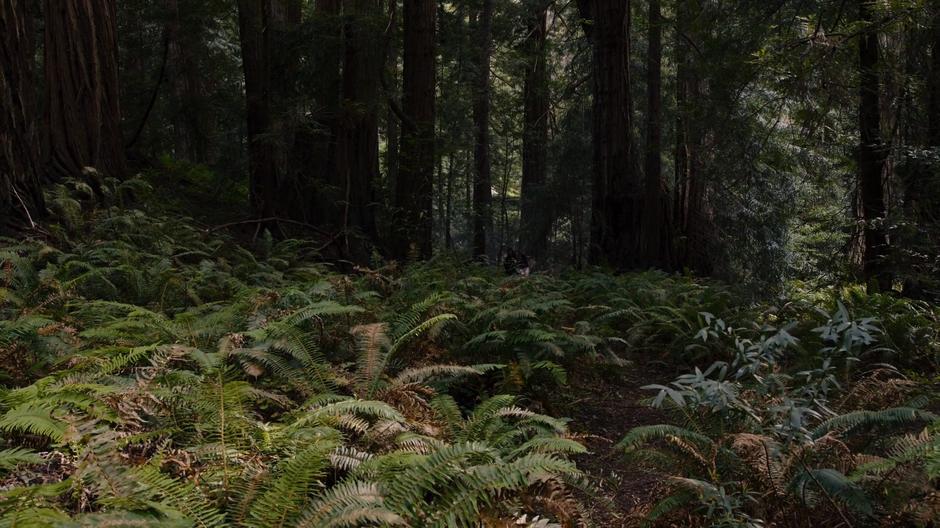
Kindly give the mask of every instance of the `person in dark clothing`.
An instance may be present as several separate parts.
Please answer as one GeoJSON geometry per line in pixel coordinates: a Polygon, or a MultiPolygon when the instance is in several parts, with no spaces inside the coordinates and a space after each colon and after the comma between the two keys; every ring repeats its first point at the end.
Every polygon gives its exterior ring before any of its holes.
{"type": "Polygon", "coordinates": [[[530,265],[528,256],[520,252],[518,253],[513,249],[509,247],[503,262],[505,272],[509,275],[513,275],[528,276],[530,272],[530,265]]]}

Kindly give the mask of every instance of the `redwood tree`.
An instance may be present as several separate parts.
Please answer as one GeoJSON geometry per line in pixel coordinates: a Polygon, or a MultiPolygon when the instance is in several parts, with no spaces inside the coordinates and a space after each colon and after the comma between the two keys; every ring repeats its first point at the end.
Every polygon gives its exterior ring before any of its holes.
{"type": "Polygon", "coordinates": [[[592,210],[589,261],[595,264],[605,263],[618,268],[630,268],[635,266],[638,246],[638,220],[640,191],[631,137],[632,121],[632,106],[629,63],[630,47],[630,2],[626,0],[578,0],[586,28],[591,37],[593,49],[593,149],[592,210]]]}
{"type": "Polygon", "coordinates": [[[432,0],[409,0],[404,3],[403,90],[403,112],[407,120],[402,132],[399,176],[396,182],[395,202],[397,235],[394,240],[393,255],[401,260],[413,255],[423,258],[431,257],[432,250],[432,200],[434,165],[435,81],[435,33],[436,3],[432,0]]]}
{"type": "Polygon", "coordinates": [[[294,163],[304,169],[306,176],[302,183],[301,209],[294,215],[303,220],[317,225],[332,226],[341,225],[345,208],[343,202],[345,186],[337,171],[337,142],[339,131],[343,85],[342,81],[343,45],[342,0],[316,0],[311,22],[314,43],[310,60],[313,76],[306,91],[312,96],[311,121],[297,131],[294,150],[294,163]]]}
{"type": "Polygon", "coordinates": [[[206,81],[200,69],[198,53],[206,49],[207,31],[205,20],[187,13],[194,8],[192,3],[201,0],[164,0],[166,11],[164,27],[167,50],[166,76],[172,93],[172,118],[175,155],[198,163],[209,163],[212,129],[212,116],[200,106],[206,97],[206,81]]]}
{"type": "Polygon", "coordinates": [[[379,178],[379,158],[378,129],[381,74],[385,59],[383,53],[383,37],[384,25],[383,0],[347,0],[344,4],[345,31],[342,88],[342,104],[339,119],[335,170],[340,184],[340,202],[342,206],[340,221],[344,229],[355,228],[370,238],[376,234],[375,218],[376,199],[374,187],[379,178]]]}
{"type": "Polygon", "coordinates": [[[666,269],[671,266],[671,238],[666,186],[662,171],[662,23],[660,0],[649,0],[649,31],[647,61],[647,132],[642,229],[642,265],[666,269]]]}
{"type": "Polygon", "coordinates": [[[107,176],[123,177],[125,173],[125,160],[121,127],[121,112],[119,102],[115,0],[45,0],[44,6],[45,26],[45,127],[47,135],[47,153],[50,175],[55,178],[81,175],[85,167],[93,167],[107,176]]]}
{"type": "Polygon", "coordinates": [[[493,0],[482,0],[481,7],[477,17],[477,26],[476,37],[478,48],[475,64],[475,74],[473,90],[474,154],[473,216],[473,252],[475,257],[485,257],[488,252],[488,239],[492,233],[492,191],[490,141],[490,126],[489,122],[491,101],[490,71],[492,39],[493,0]]]}
{"type": "Polygon", "coordinates": [[[269,47],[266,17],[270,10],[270,0],[239,0],[238,7],[241,51],[245,82],[248,150],[249,154],[249,182],[250,202],[256,216],[263,218],[276,216],[277,169],[274,147],[265,136],[270,134],[272,123],[270,93],[270,72],[269,47]]]}
{"type": "Polygon", "coordinates": [[[931,12],[932,17],[931,34],[932,47],[931,56],[931,64],[929,84],[930,88],[929,117],[929,145],[933,147],[940,147],[940,5],[935,5],[931,12]]]}
{"type": "Polygon", "coordinates": [[[0,0],[0,56],[2,63],[0,70],[0,208],[0,221],[16,220],[33,222],[43,215],[44,204],[40,186],[40,145],[34,96],[32,15],[27,8],[28,0],[0,0]]]}
{"type": "Polygon", "coordinates": [[[713,272],[711,248],[715,230],[708,198],[708,190],[703,169],[703,143],[708,132],[698,110],[706,94],[697,57],[698,35],[695,29],[701,6],[689,0],[682,0],[677,3],[675,47],[676,57],[676,107],[675,172],[672,219],[674,241],[672,258],[675,265],[707,276],[713,272]]]}
{"type": "Polygon", "coordinates": [[[858,179],[861,198],[860,215],[864,222],[863,243],[863,277],[870,286],[876,286],[883,291],[891,288],[891,277],[887,269],[885,260],[888,253],[888,240],[883,224],[887,212],[884,191],[884,171],[887,153],[881,134],[880,87],[880,53],[877,27],[875,27],[874,4],[873,0],[858,0],[859,20],[864,26],[859,38],[859,94],[858,117],[859,126],[858,179]]]}
{"type": "Polygon", "coordinates": [[[524,76],[523,97],[524,101],[522,163],[521,213],[521,246],[526,253],[539,259],[545,257],[552,219],[551,212],[545,207],[544,186],[546,181],[549,111],[549,92],[546,60],[548,1],[536,0],[531,7],[525,41],[526,65],[524,76]]]}

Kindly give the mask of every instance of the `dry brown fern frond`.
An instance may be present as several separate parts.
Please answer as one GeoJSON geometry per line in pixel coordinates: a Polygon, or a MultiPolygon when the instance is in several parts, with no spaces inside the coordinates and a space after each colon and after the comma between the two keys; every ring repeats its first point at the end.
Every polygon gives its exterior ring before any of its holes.
{"type": "Polygon", "coordinates": [[[386,331],[388,326],[383,323],[373,323],[354,327],[350,331],[356,339],[359,358],[358,360],[359,366],[357,375],[362,383],[367,383],[381,375],[384,368],[384,354],[389,345],[389,341],[386,331]]]}
{"type": "Polygon", "coordinates": [[[880,409],[901,406],[916,388],[916,384],[894,368],[876,368],[869,372],[850,388],[839,401],[836,406],[842,412],[866,409],[880,409]]]}
{"type": "Polygon", "coordinates": [[[402,385],[389,387],[377,393],[374,397],[393,406],[411,421],[420,422],[430,422],[434,420],[435,416],[428,402],[437,394],[432,388],[420,383],[410,383],[402,385]]]}
{"type": "Polygon", "coordinates": [[[587,527],[587,516],[581,503],[574,494],[569,486],[556,479],[551,479],[534,488],[531,494],[526,494],[522,496],[523,503],[528,507],[526,509],[536,513],[543,512],[548,514],[562,526],[566,528],[580,528],[587,527]]]}
{"type": "Polygon", "coordinates": [[[752,477],[763,487],[770,490],[776,495],[780,495],[786,485],[779,458],[775,455],[779,454],[779,446],[773,438],[763,435],[747,433],[740,433],[732,436],[731,448],[740,458],[746,462],[751,471],[748,476],[752,477]]]}
{"type": "Polygon", "coordinates": [[[937,520],[940,519],[940,492],[934,491],[925,496],[912,499],[897,513],[887,517],[882,520],[881,525],[886,528],[890,527],[905,526],[928,527],[936,526],[937,520]]]}

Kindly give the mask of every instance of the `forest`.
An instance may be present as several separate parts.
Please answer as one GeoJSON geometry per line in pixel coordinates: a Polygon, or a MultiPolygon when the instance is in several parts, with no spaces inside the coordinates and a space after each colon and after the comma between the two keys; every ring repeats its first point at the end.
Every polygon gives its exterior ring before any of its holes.
{"type": "Polygon", "coordinates": [[[0,528],[81,527],[797,528],[935,527],[940,519],[940,0],[0,0],[0,528]]]}

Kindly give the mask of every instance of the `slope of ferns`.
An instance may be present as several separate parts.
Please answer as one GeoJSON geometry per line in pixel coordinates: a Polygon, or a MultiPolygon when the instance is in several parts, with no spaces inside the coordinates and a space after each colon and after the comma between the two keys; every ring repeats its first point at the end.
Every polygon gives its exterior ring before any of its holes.
{"type": "Polygon", "coordinates": [[[590,456],[563,419],[536,412],[560,398],[574,366],[629,368],[653,361],[693,370],[670,384],[651,386],[651,403],[674,412],[673,423],[633,429],[619,446],[633,463],[660,474],[665,492],[646,517],[709,526],[801,525],[809,513],[855,525],[883,519],[928,520],[939,510],[940,442],[929,375],[913,380],[906,369],[935,372],[938,357],[937,312],[933,307],[852,290],[792,293],[777,303],[751,304],[727,286],[653,272],[616,276],[590,271],[557,277],[505,278],[488,269],[444,258],[399,269],[381,265],[344,274],[318,261],[314,245],[295,240],[256,239],[250,251],[219,231],[200,228],[194,220],[100,206],[87,213],[67,190],[58,189],[62,226],[40,241],[4,240],[0,249],[0,526],[528,526],[580,526],[587,522],[581,505],[593,497],[593,483],[573,463],[574,456],[590,456]]]}

